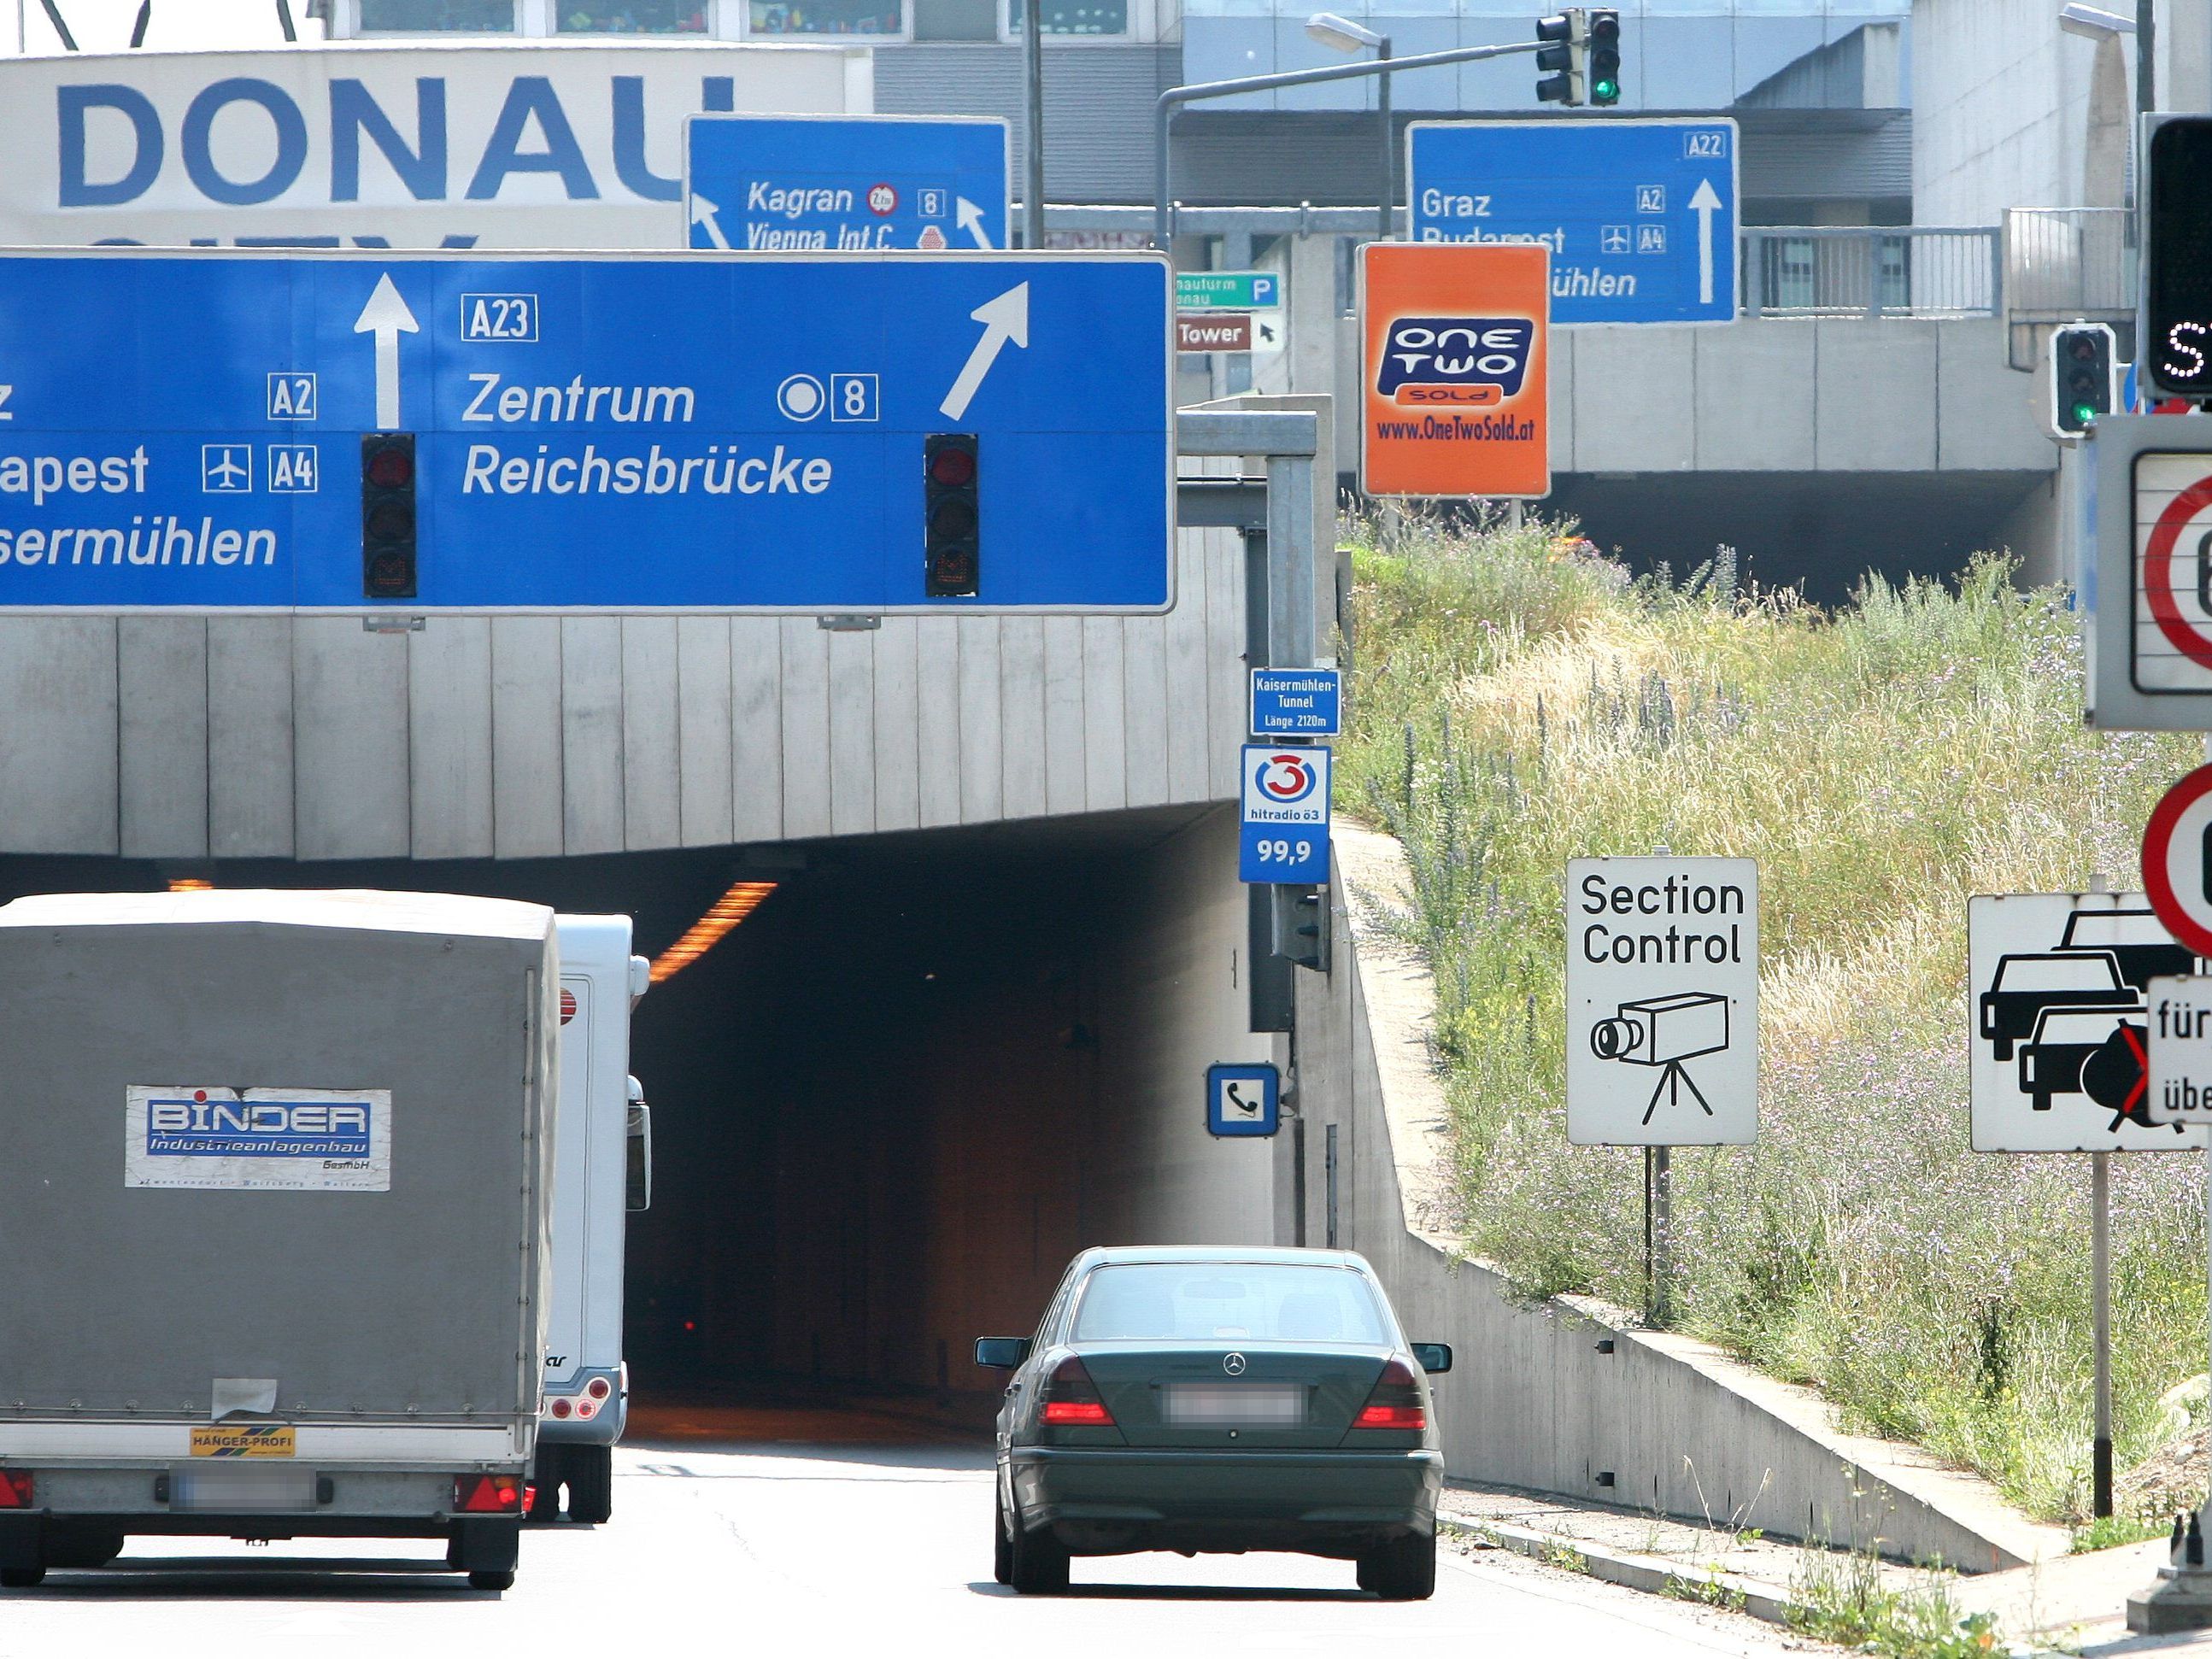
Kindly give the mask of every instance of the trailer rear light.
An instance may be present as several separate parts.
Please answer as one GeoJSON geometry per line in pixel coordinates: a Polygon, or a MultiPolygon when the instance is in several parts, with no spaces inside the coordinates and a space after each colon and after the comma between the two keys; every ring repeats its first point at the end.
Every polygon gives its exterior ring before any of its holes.
{"type": "Polygon", "coordinates": [[[1395,1358],[1387,1363],[1369,1398],[1352,1425],[1357,1429],[1421,1431],[1427,1427],[1425,1407],[1421,1403],[1417,1376],[1404,1363],[1395,1358]]]}
{"type": "Polygon", "coordinates": [[[589,1419],[594,1415],[597,1408],[592,1402],[588,1401],[579,1403],[576,1408],[576,1415],[582,1419],[589,1419]]]}
{"type": "Polygon", "coordinates": [[[1043,1424],[1066,1426],[1114,1426],[1114,1419],[1079,1358],[1071,1355],[1054,1367],[1046,1387],[1042,1418],[1043,1424]]]}
{"type": "Polygon", "coordinates": [[[516,1477],[482,1475],[456,1478],[454,1509],[465,1513],[520,1513],[522,1506],[522,1484],[516,1477]]]}
{"type": "Polygon", "coordinates": [[[572,1409],[571,1402],[565,1398],[556,1398],[551,1403],[550,1408],[550,1415],[557,1419],[564,1419],[569,1416],[572,1409]]]}
{"type": "Polygon", "coordinates": [[[32,1472],[25,1470],[0,1469],[0,1510],[33,1508],[35,1501],[35,1480],[32,1472]]]}
{"type": "Polygon", "coordinates": [[[592,1400],[603,1401],[608,1398],[611,1390],[610,1382],[605,1377],[594,1377],[587,1383],[586,1391],[592,1400]]]}

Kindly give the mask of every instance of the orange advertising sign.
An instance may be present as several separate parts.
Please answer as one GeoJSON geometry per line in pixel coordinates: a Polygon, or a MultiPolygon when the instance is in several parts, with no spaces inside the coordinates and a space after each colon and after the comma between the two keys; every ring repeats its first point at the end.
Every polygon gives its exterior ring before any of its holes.
{"type": "Polygon", "coordinates": [[[1548,249],[1541,244],[1422,244],[1376,242],[1361,248],[1362,407],[1361,482],[1365,494],[1385,496],[1541,498],[1549,493],[1547,398],[1548,249]]]}

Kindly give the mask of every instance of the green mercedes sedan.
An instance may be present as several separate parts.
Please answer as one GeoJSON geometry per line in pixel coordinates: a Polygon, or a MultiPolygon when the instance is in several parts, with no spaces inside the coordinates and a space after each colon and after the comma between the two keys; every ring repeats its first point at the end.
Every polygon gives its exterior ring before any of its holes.
{"type": "Polygon", "coordinates": [[[1356,1561],[1358,1584],[1389,1600],[1425,1599],[1434,1590],[1436,1504],[1443,1472],[1426,1374],[1449,1370],[1451,1351],[1443,1344],[1407,1344],[1373,1269],[1356,1253],[1317,1249],[1137,1247],[1085,1250],[1070,1264],[1033,1338],[982,1338],[975,1345],[978,1364],[1012,1371],[996,1425],[995,1571],[998,1581],[1027,1595],[1066,1589],[1071,1557],[1166,1550],[1182,1553],[1289,1551],[1356,1561]]]}

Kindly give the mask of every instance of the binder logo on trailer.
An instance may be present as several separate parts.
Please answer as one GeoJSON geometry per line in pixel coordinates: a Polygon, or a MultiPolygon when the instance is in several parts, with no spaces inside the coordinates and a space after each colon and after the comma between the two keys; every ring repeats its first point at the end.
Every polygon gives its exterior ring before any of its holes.
{"type": "Polygon", "coordinates": [[[390,1091],[134,1085],[126,1091],[126,1187],[305,1190],[390,1190],[390,1091]]]}
{"type": "Polygon", "coordinates": [[[1549,493],[1547,349],[1549,249],[1540,244],[1428,245],[1374,243],[1362,249],[1360,295],[1363,361],[1361,477],[1365,494],[1389,496],[1540,498],[1549,493]]]}

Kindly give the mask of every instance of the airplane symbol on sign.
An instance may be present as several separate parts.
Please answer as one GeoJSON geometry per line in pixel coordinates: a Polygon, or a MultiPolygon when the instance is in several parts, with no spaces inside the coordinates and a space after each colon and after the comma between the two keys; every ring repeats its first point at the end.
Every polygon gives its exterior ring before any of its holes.
{"type": "Polygon", "coordinates": [[[252,489],[252,449],[246,445],[203,445],[203,490],[207,493],[243,493],[252,489]]]}

